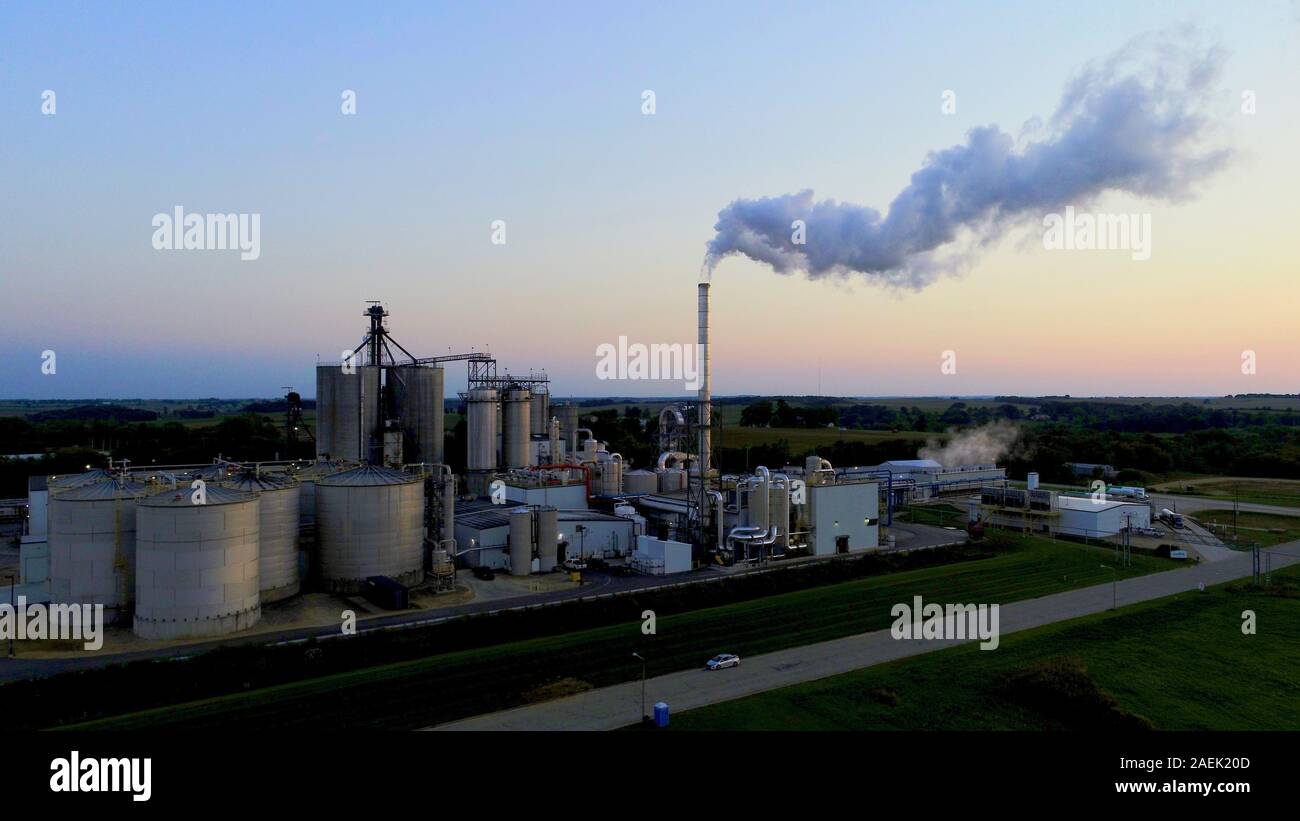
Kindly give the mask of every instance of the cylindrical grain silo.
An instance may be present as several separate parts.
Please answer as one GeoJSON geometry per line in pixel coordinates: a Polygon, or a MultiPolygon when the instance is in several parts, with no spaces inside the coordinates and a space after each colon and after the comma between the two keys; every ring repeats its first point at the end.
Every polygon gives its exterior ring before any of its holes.
{"type": "Polygon", "coordinates": [[[524,576],[531,574],[533,551],[533,512],[528,506],[512,509],[509,515],[509,558],[511,575],[524,576]]]}
{"type": "Polygon", "coordinates": [[[629,494],[655,494],[658,490],[658,481],[655,473],[647,470],[630,470],[623,474],[624,491],[629,494]]]}
{"type": "Polygon", "coordinates": [[[558,553],[558,510],[554,507],[546,506],[538,509],[536,541],[540,572],[545,573],[553,571],[559,562],[558,553]]]}
{"type": "Polygon", "coordinates": [[[141,500],[138,507],[136,596],[134,632],[143,638],[166,639],[220,636],[248,628],[260,620],[259,571],[259,499],[256,494],[208,485],[205,504],[195,504],[190,488],[167,490],[141,500]]]}
{"type": "Polygon", "coordinates": [[[424,506],[424,482],[420,477],[384,467],[363,466],[358,468],[318,479],[316,486],[317,567],[323,586],[331,592],[352,593],[361,591],[368,576],[386,576],[406,585],[414,585],[423,580],[424,506]]]}
{"type": "Polygon", "coordinates": [[[503,398],[503,412],[502,465],[507,468],[527,467],[530,463],[529,450],[531,423],[531,392],[527,389],[515,387],[507,390],[503,398]]]}
{"type": "Polygon", "coordinates": [[[271,603],[294,595],[300,591],[299,564],[299,517],[301,488],[295,481],[284,477],[245,471],[234,476],[226,485],[232,489],[256,494],[260,497],[259,508],[259,589],[261,604],[271,603]]]}
{"type": "Polygon", "coordinates": [[[439,464],[443,462],[444,440],[443,394],[444,390],[444,372],[442,368],[415,366],[401,366],[390,369],[389,378],[393,391],[395,407],[404,436],[404,460],[409,463],[439,464]]]}
{"type": "Polygon", "coordinates": [[[497,390],[489,388],[480,388],[469,391],[467,398],[467,467],[470,472],[492,471],[497,467],[495,438],[496,434],[497,390]]]}
{"type": "Polygon", "coordinates": [[[356,365],[345,369],[341,364],[317,365],[317,419],[316,442],[318,459],[328,458],[361,461],[369,458],[369,445],[371,437],[378,425],[379,389],[380,367],[356,365]]]}
{"type": "Polygon", "coordinates": [[[65,489],[50,498],[48,534],[50,595],[53,603],[104,605],[106,621],[115,621],[123,616],[134,600],[136,563],[136,524],[137,502],[147,493],[147,486],[133,482],[120,483],[112,479],[100,479],[87,484],[65,489]]]}
{"type": "Polygon", "coordinates": [[[542,391],[533,391],[531,398],[530,421],[530,434],[544,436],[549,435],[549,420],[551,419],[549,393],[542,391]]]}

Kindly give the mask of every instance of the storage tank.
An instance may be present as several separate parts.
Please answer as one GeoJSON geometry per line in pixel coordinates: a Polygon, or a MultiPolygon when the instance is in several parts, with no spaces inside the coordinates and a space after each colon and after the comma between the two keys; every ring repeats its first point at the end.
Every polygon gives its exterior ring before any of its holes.
{"type": "Polygon", "coordinates": [[[105,621],[114,621],[122,617],[134,599],[137,503],[147,492],[147,485],[101,478],[88,484],[65,489],[49,499],[48,532],[50,596],[53,603],[103,604],[105,621]]]}
{"type": "Polygon", "coordinates": [[[529,453],[532,396],[529,390],[519,387],[507,389],[503,398],[502,461],[503,467],[512,468],[526,467],[530,464],[529,453]]]}
{"type": "Polygon", "coordinates": [[[193,504],[190,488],[169,489],[141,500],[138,505],[136,597],[134,631],[138,636],[153,639],[208,637],[228,634],[251,627],[260,620],[259,573],[259,497],[255,494],[212,485],[206,488],[206,504],[193,504]]]}
{"type": "Polygon", "coordinates": [[[665,492],[680,491],[686,487],[687,477],[687,471],[679,468],[670,468],[657,472],[659,483],[659,492],[665,492]]]}
{"type": "Polygon", "coordinates": [[[316,485],[317,566],[324,587],[331,592],[354,593],[362,591],[367,576],[386,576],[406,585],[418,584],[423,578],[424,483],[421,478],[389,468],[367,465],[319,479],[316,485]]]}
{"type": "Polygon", "coordinates": [[[558,406],[558,411],[557,415],[561,423],[561,436],[567,444],[567,452],[571,454],[577,451],[576,431],[580,425],[579,420],[580,415],[578,406],[571,401],[558,406]]]}
{"type": "Polygon", "coordinates": [[[404,460],[411,463],[441,464],[444,460],[444,372],[442,368],[411,366],[401,366],[390,369],[390,383],[393,388],[395,408],[404,436],[404,460]]]}
{"type": "Polygon", "coordinates": [[[658,482],[656,474],[651,471],[638,469],[625,472],[623,478],[625,492],[629,494],[655,494],[658,490],[658,482]]]}
{"type": "Polygon", "coordinates": [[[539,508],[537,518],[538,522],[536,539],[539,564],[539,571],[545,573],[553,571],[559,562],[558,555],[558,509],[548,506],[539,508]]]}
{"type": "Polygon", "coordinates": [[[545,392],[539,392],[533,391],[531,397],[530,422],[530,433],[534,435],[549,436],[549,420],[551,419],[549,394],[545,392]]]}
{"type": "Polygon", "coordinates": [[[257,494],[259,498],[259,590],[261,604],[271,603],[294,595],[300,591],[299,564],[299,519],[301,488],[295,481],[284,477],[246,471],[235,475],[226,485],[232,489],[257,494]]]}
{"type": "Polygon", "coordinates": [[[512,509],[509,515],[509,565],[511,575],[525,576],[531,573],[533,551],[532,528],[533,517],[531,509],[526,507],[512,509]]]}
{"type": "Polygon", "coordinates": [[[771,516],[771,523],[777,527],[777,538],[774,546],[787,549],[789,545],[790,521],[790,496],[788,487],[780,487],[773,485],[769,492],[769,508],[771,516]]]}
{"type": "Polygon", "coordinates": [[[340,364],[317,365],[316,451],[318,459],[332,458],[359,461],[368,460],[369,439],[377,426],[380,368],[369,365],[357,365],[347,373],[340,364]]]}
{"type": "Polygon", "coordinates": [[[469,391],[467,398],[467,469],[472,472],[490,471],[496,469],[497,465],[495,442],[498,392],[491,388],[478,388],[469,391]]]}
{"type": "Polygon", "coordinates": [[[616,459],[614,454],[610,454],[602,449],[597,454],[597,468],[599,476],[599,483],[598,494],[609,496],[617,495],[622,493],[622,464],[621,457],[616,459]]]}
{"type": "Polygon", "coordinates": [[[47,489],[52,496],[65,490],[105,480],[115,479],[114,475],[102,469],[93,469],[86,472],[47,477],[47,489]]]}

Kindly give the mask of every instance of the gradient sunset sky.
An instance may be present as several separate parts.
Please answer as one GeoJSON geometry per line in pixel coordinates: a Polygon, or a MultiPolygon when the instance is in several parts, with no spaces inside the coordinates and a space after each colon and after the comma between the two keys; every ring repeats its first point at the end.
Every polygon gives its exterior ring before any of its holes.
{"type": "MultiPolygon", "coordinates": [[[[681,383],[598,381],[595,348],[624,336],[635,342],[694,342],[696,280],[719,211],[734,200],[802,191],[884,209],[930,153],[965,141],[969,128],[993,123],[1014,134],[1029,118],[1051,116],[1070,77],[1140,35],[1189,23],[1227,54],[1207,110],[1233,162],[1179,204],[1108,194],[1094,209],[1152,215],[1152,258],[1135,262],[1127,252],[1046,252],[1034,227],[1010,231],[963,273],[918,292],[889,290],[855,277],[811,281],[732,256],[713,275],[714,392],[861,395],[1047,394],[1156,396],[1300,391],[1300,93],[1300,10],[1295,2],[1007,3],[499,3],[485,4],[238,3],[227,5],[10,3],[0,5],[0,398],[274,396],[287,384],[314,395],[313,365],[360,341],[366,300],[383,300],[395,339],[420,356],[489,348],[511,372],[546,369],[557,395],[681,395],[681,383]],[[188,211],[261,214],[261,258],[242,262],[237,252],[154,251],[152,217],[180,205],[188,211]],[[42,350],[57,352],[57,374],[41,374],[42,350]],[[356,90],[357,114],[340,113],[343,90],[356,90]],[[507,245],[491,244],[492,221],[506,221],[507,245]],[[939,372],[944,350],[957,352],[957,374],[939,372]],[[57,114],[41,113],[43,90],[56,91],[57,114]],[[656,114],[641,114],[644,89],[656,92],[656,114]],[[1244,350],[1256,352],[1257,374],[1241,373],[1244,350]],[[956,114],[940,111],[944,90],[956,92],[956,114]],[[1255,93],[1256,114],[1242,113],[1244,90],[1255,93]]],[[[448,393],[464,386],[464,369],[448,370],[448,393]]]]}

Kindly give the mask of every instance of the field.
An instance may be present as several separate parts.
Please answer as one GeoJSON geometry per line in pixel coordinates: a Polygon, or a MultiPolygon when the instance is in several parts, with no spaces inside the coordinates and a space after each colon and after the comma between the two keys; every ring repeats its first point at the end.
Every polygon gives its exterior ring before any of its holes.
{"type": "Polygon", "coordinates": [[[1166,729],[1300,729],[1300,656],[1294,649],[1300,641],[1300,572],[1291,567],[1277,574],[1280,590],[1274,594],[1252,591],[1242,582],[1193,592],[1003,637],[997,651],[986,652],[971,644],[687,712],[671,719],[677,730],[778,729],[784,730],[957,729],[1130,729],[1149,724],[1166,729]],[[1241,612],[1255,610],[1259,633],[1243,636],[1241,612]]]}
{"type": "Polygon", "coordinates": [[[828,428],[772,428],[728,426],[714,440],[715,447],[739,448],[776,443],[782,440],[788,442],[793,452],[800,452],[807,449],[828,446],[838,441],[874,443],[892,440],[915,441],[919,446],[930,440],[943,441],[946,437],[940,434],[906,431],[897,432],[866,430],[843,430],[828,428]]]}
{"type": "Polygon", "coordinates": [[[1224,499],[1230,501],[1235,497],[1244,502],[1295,507],[1300,507],[1300,480],[1251,478],[1245,477],[1219,477],[1190,478],[1164,482],[1153,486],[1156,491],[1170,494],[1193,495],[1224,499]]]}
{"type": "MultiPolygon", "coordinates": [[[[1254,542],[1266,547],[1300,539],[1300,516],[1288,516],[1241,511],[1235,517],[1237,541],[1247,544],[1254,542]]],[[[1191,517],[1214,532],[1226,541],[1234,540],[1234,516],[1231,508],[1221,509],[1209,509],[1196,512],[1191,517]]]]}
{"type": "MultiPolygon", "coordinates": [[[[636,678],[642,672],[630,655],[634,650],[649,659],[649,676],[694,667],[723,648],[746,656],[888,627],[892,605],[918,595],[942,601],[1013,601],[1109,581],[1111,572],[1099,566],[1111,555],[1108,550],[1016,535],[1002,553],[964,563],[882,575],[718,607],[659,616],[656,635],[642,636],[639,621],[418,659],[95,721],[77,726],[119,729],[146,728],[278,728],[301,727],[414,728],[513,706],[561,691],[603,686],[636,678]]],[[[1133,566],[1121,570],[1122,578],[1175,567],[1166,560],[1136,555],[1133,566]]]]}

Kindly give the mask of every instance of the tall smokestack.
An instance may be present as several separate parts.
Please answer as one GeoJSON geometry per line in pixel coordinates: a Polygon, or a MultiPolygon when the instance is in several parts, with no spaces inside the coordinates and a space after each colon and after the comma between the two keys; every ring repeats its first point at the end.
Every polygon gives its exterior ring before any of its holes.
{"type": "Polygon", "coordinates": [[[698,452],[701,476],[707,476],[711,465],[711,397],[709,335],[709,282],[701,282],[698,286],[698,347],[700,387],[698,392],[699,412],[699,443],[698,452]]]}

